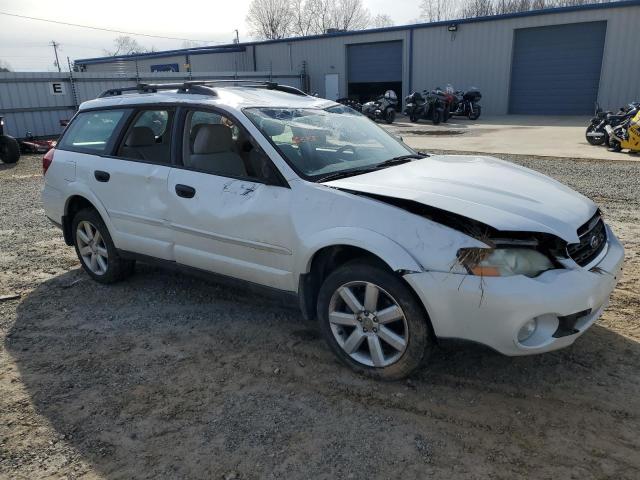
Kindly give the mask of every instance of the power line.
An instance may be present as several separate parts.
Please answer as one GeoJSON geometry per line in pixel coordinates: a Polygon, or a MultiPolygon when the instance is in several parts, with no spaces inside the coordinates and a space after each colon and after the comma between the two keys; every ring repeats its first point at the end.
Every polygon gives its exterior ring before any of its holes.
{"type": "Polygon", "coordinates": [[[0,11],[0,15],[4,15],[24,19],[33,20],[69,26],[116,33],[153,38],[172,40],[177,40],[199,42],[216,43],[220,43],[222,42],[217,42],[205,40],[198,40],[174,37],[170,37],[155,35],[123,31],[99,27],[77,24],[53,20],[21,15],[0,11]]]}

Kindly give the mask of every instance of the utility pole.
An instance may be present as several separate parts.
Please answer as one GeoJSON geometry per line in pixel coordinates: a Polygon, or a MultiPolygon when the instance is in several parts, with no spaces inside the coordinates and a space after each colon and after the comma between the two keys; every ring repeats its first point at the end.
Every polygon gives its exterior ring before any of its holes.
{"type": "Polygon", "coordinates": [[[239,44],[239,33],[237,29],[235,30],[236,36],[234,43],[236,44],[239,44]]]}
{"type": "Polygon", "coordinates": [[[55,55],[56,60],[55,63],[57,67],[59,72],[61,72],[61,67],[59,61],[57,49],[57,48],[61,45],[53,40],[52,40],[50,44],[53,47],[55,55]]]}

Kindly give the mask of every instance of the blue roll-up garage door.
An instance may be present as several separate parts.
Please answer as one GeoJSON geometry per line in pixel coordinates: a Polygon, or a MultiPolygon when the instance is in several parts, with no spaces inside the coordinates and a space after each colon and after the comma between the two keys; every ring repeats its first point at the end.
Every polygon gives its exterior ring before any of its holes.
{"type": "Polygon", "coordinates": [[[402,82],[402,41],[387,42],[350,45],[348,47],[348,79],[349,83],[381,82],[402,82]]]}
{"type": "Polygon", "coordinates": [[[515,31],[514,49],[512,67],[509,112],[513,114],[575,115],[592,113],[597,97],[606,32],[606,22],[589,22],[554,26],[520,29],[515,31]]]}

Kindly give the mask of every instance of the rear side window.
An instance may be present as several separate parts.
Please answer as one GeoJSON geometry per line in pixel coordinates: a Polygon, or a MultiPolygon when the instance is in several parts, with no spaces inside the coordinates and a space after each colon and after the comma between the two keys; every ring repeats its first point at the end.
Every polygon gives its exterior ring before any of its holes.
{"type": "Polygon", "coordinates": [[[58,149],[77,151],[100,154],[105,153],[110,140],[117,127],[127,111],[125,110],[104,110],[79,113],[67,130],[58,145],[58,149]]]}
{"type": "Polygon", "coordinates": [[[151,163],[167,165],[171,164],[171,147],[172,135],[171,130],[174,114],[173,109],[150,109],[139,111],[127,131],[117,151],[116,156],[126,159],[135,160],[151,163]]]}

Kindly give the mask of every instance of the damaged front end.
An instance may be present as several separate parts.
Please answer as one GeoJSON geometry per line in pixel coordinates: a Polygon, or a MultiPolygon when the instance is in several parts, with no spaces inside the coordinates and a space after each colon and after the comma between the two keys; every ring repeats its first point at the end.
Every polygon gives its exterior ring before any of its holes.
{"type": "Polygon", "coordinates": [[[565,262],[568,258],[568,243],[553,234],[536,232],[500,231],[488,225],[473,219],[414,201],[350,190],[349,193],[370,198],[396,207],[462,233],[482,243],[483,247],[461,248],[457,251],[455,262],[451,267],[451,273],[465,273],[481,276],[507,276],[521,274],[530,277],[536,277],[545,271],[557,268],[566,268],[565,262]]]}

